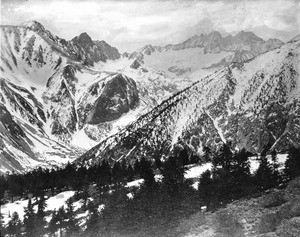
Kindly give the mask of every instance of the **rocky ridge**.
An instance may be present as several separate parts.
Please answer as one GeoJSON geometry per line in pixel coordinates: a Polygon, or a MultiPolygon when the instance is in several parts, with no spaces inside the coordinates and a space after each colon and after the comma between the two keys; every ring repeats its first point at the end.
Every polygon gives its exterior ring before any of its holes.
{"type": "Polygon", "coordinates": [[[225,142],[231,142],[233,146],[240,149],[244,148],[253,152],[259,152],[265,148],[281,150],[287,149],[289,145],[299,143],[299,75],[299,40],[293,40],[278,48],[260,55],[245,63],[234,63],[227,67],[220,69],[167,99],[150,112],[141,117],[134,123],[127,127],[121,132],[105,140],[79,158],[78,162],[98,162],[102,159],[111,159],[115,160],[126,159],[131,160],[142,156],[153,157],[153,151],[166,156],[176,142],[183,142],[196,152],[200,152],[203,147],[217,148],[225,142]]]}
{"type": "Polygon", "coordinates": [[[129,58],[136,58],[142,62],[145,57],[149,56],[155,52],[164,52],[172,50],[176,51],[181,50],[192,48],[203,48],[205,54],[209,53],[213,54],[217,54],[223,51],[234,53],[229,57],[225,58],[216,64],[209,67],[214,67],[227,65],[233,62],[242,62],[243,60],[252,58],[260,54],[280,46],[284,43],[277,39],[269,39],[266,41],[251,32],[242,31],[233,36],[229,35],[224,38],[219,31],[213,31],[208,34],[195,35],[183,42],[178,44],[171,44],[164,46],[157,46],[147,45],[140,49],[130,54],[129,58]]]}

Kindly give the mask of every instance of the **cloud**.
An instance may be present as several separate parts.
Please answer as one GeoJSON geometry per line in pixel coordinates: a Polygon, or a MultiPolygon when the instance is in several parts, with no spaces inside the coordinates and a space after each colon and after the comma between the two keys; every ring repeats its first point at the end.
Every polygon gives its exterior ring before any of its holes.
{"type": "Polygon", "coordinates": [[[202,1],[190,0],[186,1],[174,0],[101,0],[65,0],[61,1],[53,0],[43,1],[45,0],[2,0],[1,13],[1,24],[19,24],[24,21],[33,20],[40,21],[47,28],[63,38],[70,39],[84,31],[91,35],[93,39],[105,40],[124,51],[131,51],[148,43],[157,44],[177,43],[176,40],[184,40],[184,37],[215,29],[225,34],[234,33],[241,30],[251,30],[263,33],[262,29],[268,29],[268,35],[286,40],[287,35],[299,33],[299,1],[285,0],[260,0],[202,1]]]}

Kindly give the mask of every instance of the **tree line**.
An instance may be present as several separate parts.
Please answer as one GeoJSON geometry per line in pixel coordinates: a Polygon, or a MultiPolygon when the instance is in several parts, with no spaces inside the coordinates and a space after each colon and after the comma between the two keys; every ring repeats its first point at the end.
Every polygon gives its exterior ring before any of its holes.
{"type": "Polygon", "coordinates": [[[184,230],[180,227],[181,221],[193,214],[200,211],[201,206],[206,205],[209,210],[215,210],[225,204],[237,199],[253,195],[274,187],[278,187],[286,181],[300,175],[300,148],[290,148],[283,172],[279,170],[276,151],[270,153],[272,159],[268,160],[266,152],[261,153],[258,169],[252,175],[250,168],[249,153],[243,149],[235,152],[228,144],[224,144],[216,153],[206,149],[203,158],[212,162],[213,168],[203,173],[199,179],[198,191],[191,186],[192,182],[183,177],[189,163],[202,162],[183,148],[177,149],[165,160],[158,159],[152,162],[144,157],[131,166],[124,162],[116,163],[111,167],[105,160],[100,164],[89,168],[79,167],[69,164],[64,168],[49,171],[40,169],[27,174],[15,174],[0,178],[6,185],[5,191],[11,199],[12,192],[10,188],[14,180],[27,175],[34,177],[48,177],[49,180],[37,181],[33,184],[23,187],[23,192],[19,191],[18,195],[22,196],[26,193],[32,192],[35,198],[35,204],[29,199],[23,222],[22,223],[16,213],[13,214],[9,223],[6,227],[7,236],[41,236],[45,234],[53,236],[180,236],[184,230]],[[53,194],[65,188],[76,190],[76,195],[67,201],[67,207],[47,213],[51,218],[49,222],[45,223],[45,191],[53,190],[53,194]],[[83,204],[80,211],[89,213],[84,223],[80,226],[73,207],[73,201],[82,200],[83,204]],[[138,178],[144,179],[143,184],[138,188],[128,188],[123,184],[138,178]],[[155,176],[158,172],[162,178],[159,182],[155,176]],[[37,204],[38,208],[34,213],[32,206],[37,204]],[[38,220],[40,225],[31,226],[38,220]],[[36,226],[43,231],[35,230],[36,226]],[[105,207],[100,211],[99,206],[105,207]]]}

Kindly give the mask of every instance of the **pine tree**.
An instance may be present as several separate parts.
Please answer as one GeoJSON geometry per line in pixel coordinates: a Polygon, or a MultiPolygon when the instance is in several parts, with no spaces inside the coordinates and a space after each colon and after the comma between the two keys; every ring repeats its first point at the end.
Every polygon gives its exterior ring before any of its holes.
{"type": "Polygon", "coordinates": [[[21,236],[21,230],[22,224],[19,218],[19,216],[17,212],[14,212],[12,215],[12,217],[10,221],[8,222],[8,226],[6,230],[7,233],[5,233],[9,236],[12,236],[17,237],[21,236]]]}
{"type": "Polygon", "coordinates": [[[273,184],[274,183],[276,185],[280,183],[282,179],[281,178],[278,168],[279,168],[277,154],[276,150],[274,150],[276,149],[272,150],[271,154],[272,166],[271,164],[272,170],[273,175],[272,173],[273,184]]]}
{"type": "MultiPolygon", "coordinates": [[[[3,216],[1,211],[1,207],[4,203],[2,200],[1,196],[0,198],[0,234],[1,232],[0,237],[2,233],[3,237],[4,235],[4,227],[3,216]]],[[[1,183],[1,184],[5,184],[3,183],[5,182],[1,183]]],[[[1,190],[1,186],[0,188],[1,190]]],[[[4,189],[4,186],[3,187],[4,189]]]]}
{"type": "Polygon", "coordinates": [[[203,156],[204,162],[208,162],[211,161],[211,149],[208,147],[207,146],[203,147],[204,156],[203,154],[203,156]]]}
{"type": "Polygon", "coordinates": [[[91,201],[88,205],[89,215],[86,224],[86,228],[85,232],[86,236],[97,236],[96,233],[98,232],[97,227],[99,220],[100,216],[98,210],[97,211],[97,206],[92,202],[91,201]]]}
{"type": "Polygon", "coordinates": [[[255,175],[255,180],[257,185],[260,190],[263,190],[268,189],[274,186],[272,177],[273,171],[272,173],[272,168],[265,155],[261,155],[261,159],[259,167],[256,172],[255,175]]]}
{"type": "Polygon", "coordinates": [[[245,149],[243,149],[233,154],[233,162],[231,170],[231,175],[234,176],[236,183],[235,182],[236,190],[238,195],[248,190],[251,182],[250,165],[249,159],[248,158],[248,154],[245,149]]]}
{"type": "Polygon", "coordinates": [[[55,209],[52,213],[52,217],[50,221],[48,226],[48,230],[50,234],[50,237],[52,236],[55,237],[55,234],[58,229],[58,221],[57,212],[55,209]]]}
{"type": "Polygon", "coordinates": [[[176,196],[180,193],[180,189],[183,187],[184,181],[184,174],[186,169],[181,163],[175,156],[171,156],[164,164],[162,170],[161,168],[162,177],[163,175],[162,183],[166,191],[172,196],[176,196]]]}
{"type": "Polygon", "coordinates": [[[66,220],[66,237],[71,236],[69,237],[73,237],[76,235],[74,234],[79,234],[80,230],[80,228],[78,224],[76,219],[76,215],[74,211],[73,203],[73,199],[71,197],[67,202],[67,207],[65,216],[66,220]]]}
{"type": "Polygon", "coordinates": [[[35,236],[35,230],[36,216],[34,212],[32,202],[31,204],[31,199],[29,199],[28,202],[27,208],[25,208],[24,223],[26,233],[25,236],[30,237],[35,236]]]}
{"type": "Polygon", "coordinates": [[[198,190],[200,197],[201,201],[205,203],[205,205],[209,206],[209,207],[213,206],[214,202],[215,197],[216,198],[215,194],[215,190],[214,183],[211,177],[212,175],[210,171],[208,170],[203,173],[202,174],[199,180],[198,190]]]}
{"type": "Polygon", "coordinates": [[[289,179],[295,178],[295,177],[300,175],[300,148],[291,147],[289,150],[287,159],[285,163],[285,173],[289,179]]]}
{"type": "Polygon", "coordinates": [[[38,201],[38,208],[36,216],[35,234],[39,236],[42,236],[44,233],[44,228],[47,223],[45,220],[45,212],[46,204],[45,199],[43,191],[38,201]]]}
{"type": "Polygon", "coordinates": [[[56,216],[57,220],[56,218],[57,227],[60,233],[60,236],[63,236],[63,233],[66,226],[65,219],[65,213],[64,206],[63,206],[60,208],[59,209],[56,216]]]}
{"type": "Polygon", "coordinates": [[[222,147],[220,149],[217,155],[213,157],[213,162],[212,162],[214,167],[217,168],[215,167],[221,166],[224,170],[229,172],[232,171],[233,167],[233,154],[230,147],[230,144],[226,144],[224,143],[222,147]]]}
{"type": "Polygon", "coordinates": [[[112,171],[113,182],[116,183],[122,182],[124,178],[123,176],[123,172],[122,167],[120,163],[121,162],[115,162],[113,166],[112,171]]]}
{"type": "Polygon", "coordinates": [[[54,210],[52,214],[52,217],[49,223],[48,228],[49,233],[50,231],[50,236],[55,236],[55,234],[58,230],[59,232],[59,236],[63,236],[65,228],[66,230],[67,225],[65,220],[66,218],[66,214],[64,208],[64,206],[62,206],[58,211],[54,210]]]}
{"type": "Polygon", "coordinates": [[[188,165],[190,161],[189,159],[189,155],[187,150],[188,149],[184,148],[179,151],[177,156],[179,157],[177,158],[181,164],[183,166],[188,165]]]}
{"type": "Polygon", "coordinates": [[[155,183],[155,180],[153,170],[150,162],[148,161],[144,158],[142,158],[140,162],[139,167],[140,177],[145,180],[144,181],[145,186],[149,188],[153,187],[155,183]]]}

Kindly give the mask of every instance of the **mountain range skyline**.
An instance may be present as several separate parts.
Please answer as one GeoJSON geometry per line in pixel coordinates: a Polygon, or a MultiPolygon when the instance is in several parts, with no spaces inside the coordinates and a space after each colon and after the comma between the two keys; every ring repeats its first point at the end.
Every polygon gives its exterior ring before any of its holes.
{"type": "MultiPolygon", "coordinates": [[[[69,161],[65,157],[76,159],[83,153],[139,119],[151,111],[149,119],[156,118],[155,111],[160,109],[163,101],[173,104],[172,97],[177,98],[183,106],[172,109],[175,115],[169,122],[167,117],[166,123],[171,125],[168,140],[175,142],[184,134],[182,128],[195,125],[188,118],[192,117],[199,118],[213,105],[211,99],[204,103],[196,114],[188,114],[195,109],[185,106],[184,97],[192,98],[192,96],[180,93],[198,81],[205,82],[207,78],[214,78],[219,85],[225,82],[222,78],[230,78],[235,66],[243,71],[242,66],[253,60],[256,66],[248,68],[246,75],[237,70],[235,77],[250,75],[237,96],[244,94],[250,101],[266,101],[261,88],[269,89],[268,80],[260,80],[267,78],[279,77],[291,67],[291,81],[298,72],[287,57],[296,57],[295,51],[298,46],[288,45],[277,39],[264,40],[253,33],[242,31],[236,35],[223,37],[219,31],[189,38],[179,44],[162,47],[149,45],[131,54],[119,54],[118,49],[102,40],[94,40],[85,32],[69,41],[53,34],[39,22],[34,21],[15,26],[1,25],[1,64],[0,93],[2,97],[0,115],[2,125],[0,139],[3,149],[1,155],[0,172],[14,168],[19,170],[37,165],[46,165],[52,162],[56,163],[69,161]],[[269,70],[263,71],[256,64],[259,60],[258,65],[266,64],[269,70]],[[278,74],[273,72],[274,68],[280,69],[278,74]],[[247,88],[253,82],[256,86],[247,88]],[[223,75],[219,79],[215,73],[223,75]],[[173,97],[179,93],[184,96],[173,97]],[[266,56],[267,51],[274,51],[266,56]],[[270,70],[268,62],[273,65],[270,70]]],[[[214,131],[212,138],[203,133],[203,142],[218,147],[220,141],[231,140],[230,130],[239,124],[234,120],[230,126],[224,126],[224,118],[220,118],[214,109],[208,112],[214,122],[210,123],[211,119],[206,117],[208,124],[203,125],[207,131],[214,131]]],[[[214,97],[209,92],[217,88],[211,82],[207,86],[207,91],[212,100],[225,102],[215,106],[232,110],[233,105],[228,99],[228,91],[236,86],[235,79],[229,80],[229,85],[225,84],[214,97]]],[[[188,104],[195,107],[206,96],[196,90],[194,101],[188,104]]],[[[247,146],[248,149],[261,150],[263,146],[253,141],[257,145],[247,146]]],[[[286,92],[280,81],[277,87],[283,92],[285,100],[286,92]]],[[[239,103],[244,104],[245,100],[237,99],[236,110],[239,103]]],[[[250,106],[256,114],[258,102],[254,106],[250,106]]],[[[148,119],[142,120],[142,124],[148,124],[148,119]]],[[[200,151],[201,143],[194,148],[200,151]]],[[[290,81],[284,83],[289,88],[290,81]]],[[[242,115],[247,112],[241,109],[242,115]]],[[[261,129],[268,134],[269,130],[261,129]]]]}
{"type": "Polygon", "coordinates": [[[96,1],[92,0],[78,1],[57,1],[53,0],[46,4],[38,0],[23,1],[19,0],[8,1],[4,0],[1,4],[1,24],[17,25],[28,20],[37,20],[53,33],[69,40],[83,32],[87,32],[93,39],[101,39],[118,48],[122,52],[131,52],[148,44],[159,45],[178,43],[192,36],[217,30],[224,36],[233,35],[241,31],[251,31],[264,39],[277,38],[285,42],[300,33],[298,25],[299,19],[299,2],[288,0],[269,1],[257,1],[253,0],[245,1],[149,1],[96,1]]]}

